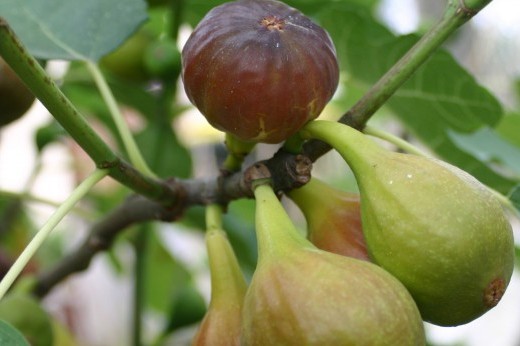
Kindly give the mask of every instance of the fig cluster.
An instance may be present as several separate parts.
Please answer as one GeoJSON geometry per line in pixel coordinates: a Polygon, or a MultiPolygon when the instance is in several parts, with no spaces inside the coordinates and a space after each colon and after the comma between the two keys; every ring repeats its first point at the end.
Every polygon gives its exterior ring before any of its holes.
{"type": "Polygon", "coordinates": [[[340,191],[313,177],[305,186],[285,193],[302,211],[308,224],[305,235],[295,227],[267,178],[253,181],[258,259],[257,267],[249,283],[245,281],[231,247],[221,229],[208,230],[206,238],[212,279],[211,304],[194,341],[195,345],[426,345],[423,321],[443,326],[455,326],[470,322],[497,305],[506,290],[513,271],[514,251],[512,228],[496,195],[476,179],[456,167],[432,158],[388,151],[357,130],[336,122],[315,120],[335,92],[338,81],[338,68],[334,45],[325,31],[298,11],[275,0],[240,0],[222,4],[209,12],[194,30],[182,52],[182,77],[188,97],[214,127],[226,132],[228,150],[237,157],[246,156],[254,142],[279,143],[296,134],[304,139],[316,139],[326,142],[340,154],[350,167],[357,181],[359,194],[340,191]]]}

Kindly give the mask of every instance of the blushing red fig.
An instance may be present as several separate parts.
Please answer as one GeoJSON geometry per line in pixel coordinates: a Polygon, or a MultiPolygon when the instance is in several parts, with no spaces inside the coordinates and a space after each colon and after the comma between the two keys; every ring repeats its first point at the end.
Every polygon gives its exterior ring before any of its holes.
{"type": "Polygon", "coordinates": [[[269,185],[260,185],[255,188],[256,210],[256,230],[259,249],[258,263],[244,301],[242,333],[242,345],[307,345],[382,346],[425,345],[423,324],[414,301],[404,286],[386,271],[372,263],[319,250],[297,231],[269,185]]]}
{"type": "Polygon", "coordinates": [[[190,100],[214,127],[231,134],[243,141],[279,143],[298,131],[305,123],[319,115],[336,90],[339,76],[335,48],[327,32],[295,9],[275,0],[238,0],[215,7],[205,16],[192,33],[182,51],[183,70],[182,74],[185,90],[190,100]]]}
{"type": "Polygon", "coordinates": [[[323,250],[346,256],[365,260],[369,260],[362,228],[359,194],[339,190],[313,177],[306,185],[291,191],[287,194],[298,206],[302,210],[307,222],[308,239],[317,247],[323,250]]]}

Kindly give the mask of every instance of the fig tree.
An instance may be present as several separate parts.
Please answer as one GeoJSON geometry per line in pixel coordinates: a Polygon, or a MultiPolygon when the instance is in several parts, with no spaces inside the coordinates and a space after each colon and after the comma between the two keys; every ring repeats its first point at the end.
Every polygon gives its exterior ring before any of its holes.
{"type": "Polygon", "coordinates": [[[256,229],[259,251],[258,263],[244,301],[242,333],[242,345],[349,345],[356,346],[425,345],[423,324],[417,306],[404,286],[386,271],[372,263],[319,250],[298,232],[269,185],[260,185],[255,188],[256,210],[256,229]]]}
{"type": "Polygon", "coordinates": [[[401,281],[408,289],[417,303],[424,320],[443,326],[459,325],[472,321],[496,305],[504,293],[512,274],[514,262],[514,246],[511,226],[499,201],[489,189],[472,176],[456,167],[438,160],[415,155],[391,152],[381,147],[360,132],[343,124],[325,121],[314,121],[306,126],[302,132],[305,137],[323,140],[335,148],[352,168],[360,189],[363,230],[371,258],[401,281]]]}
{"type": "Polygon", "coordinates": [[[317,117],[334,94],[338,83],[339,73],[335,48],[327,32],[297,10],[275,0],[240,0],[226,3],[212,9],[196,27],[182,50],[182,76],[186,93],[191,101],[214,127],[231,134],[243,141],[279,143],[298,131],[306,122],[317,117]]]}

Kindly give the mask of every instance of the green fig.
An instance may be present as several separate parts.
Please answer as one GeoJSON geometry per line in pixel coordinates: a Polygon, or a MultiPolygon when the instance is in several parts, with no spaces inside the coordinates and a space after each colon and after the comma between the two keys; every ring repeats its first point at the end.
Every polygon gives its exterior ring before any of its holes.
{"type": "Polygon", "coordinates": [[[247,285],[239,266],[238,262],[231,246],[224,231],[217,229],[207,230],[206,237],[206,243],[209,259],[211,279],[211,296],[209,308],[193,341],[192,345],[231,346],[240,345],[241,312],[247,285]]]}
{"type": "Polygon", "coordinates": [[[287,193],[288,197],[295,202],[302,211],[307,222],[308,239],[318,248],[327,251],[346,256],[365,260],[369,260],[362,228],[359,194],[339,190],[313,177],[308,183],[287,193]]]}
{"type": "Polygon", "coordinates": [[[256,229],[259,253],[258,263],[246,295],[244,303],[241,340],[243,345],[352,345],[356,346],[424,345],[425,340],[423,324],[415,303],[405,287],[386,271],[372,263],[319,250],[298,232],[269,185],[260,185],[255,188],[256,210],[256,229]]]}
{"type": "Polygon", "coordinates": [[[54,339],[52,321],[48,313],[41,307],[39,302],[32,296],[26,293],[21,293],[15,292],[4,297],[0,302],[0,319],[7,321],[22,333],[32,346],[50,346],[54,345],[54,339]]]}
{"type": "Polygon", "coordinates": [[[472,176],[456,167],[438,160],[415,155],[391,152],[381,147],[360,132],[342,124],[326,121],[316,121],[305,127],[301,134],[307,138],[315,138],[327,142],[337,150],[352,168],[360,189],[363,230],[371,258],[401,281],[408,289],[416,301],[424,320],[443,326],[454,326],[472,321],[496,305],[504,293],[512,274],[514,262],[514,246],[511,226],[499,201],[489,189],[472,176]]]}

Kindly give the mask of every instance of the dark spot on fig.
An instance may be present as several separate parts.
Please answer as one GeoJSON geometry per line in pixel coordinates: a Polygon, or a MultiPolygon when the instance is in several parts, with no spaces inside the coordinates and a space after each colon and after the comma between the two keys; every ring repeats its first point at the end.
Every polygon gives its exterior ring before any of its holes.
{"type": "Polygon", "coordinates": [[[277,30],[279,31],[283,31],[285,25],[285,21],[275,16],[267,16],[261,20],[260,24],[265,27],[271,31],[277,30]]]}
{"type": "Polygon", "coordinates": [[[500,300],[505,292],[506,288],[506,281],[502,278],[496,278],[488,284],[484,292],[483,300],[486,307],[491,308],[497,305],[500,300]]]}

